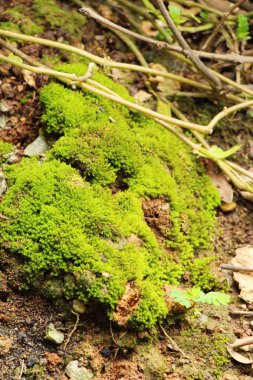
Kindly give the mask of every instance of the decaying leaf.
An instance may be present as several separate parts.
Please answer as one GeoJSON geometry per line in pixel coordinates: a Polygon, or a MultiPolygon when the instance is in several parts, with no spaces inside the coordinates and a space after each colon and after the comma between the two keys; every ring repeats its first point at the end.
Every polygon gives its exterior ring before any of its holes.
{"type": "Polygon", "coordinates": [[[218,190],[222,201],[229,204],[233,202],[233,189],[232,187],[224,175],[220,173],[216,173],[211,170],[207,170],[207,173],[208,175],[211,179],[213,183],[217,188],[218,190]]]}
{"type": "Polygon", "coordinates": [[[23,77],[25,81],[29,86],[35,88],[36,90],[36,74],[31,72],[27,70],[22,69],[24,70],[22,70],[23,77]]]}
{"type": "Polygon", "coordinates": [[[252,362],[252,360],[251,360],[246,357],[235,351],[232,347],[228,346],[227,349],[228,353],[230,354],[233,359],[242,364],[251,364],[252,362]]]}
{"type": "MultiPolygon", "coordinates": [[[[238,284],[240,291],[240,297],[246,301],[247,302],[252,303],[253,301],[253,273],[251,272],[238,272],[234,271],[233,275],[235,280],[238,284]]],[[[243,248],[238,248],[236,251],[236,255],[231,261],[234,266],[253,267],[253,248],[251,247],[241,247],[243,248]]]]}
{"type": "Polygon", "coordinates": [[[122,326],[126,325],[131,316],[133,312],[138,306],[140,299],[140,297],[139,290],[135,287],[134,282],[131,282],[126,284],[125,292],[119,301],[116,307],[116,311],[114,313],[114,320],[121,326],[122,326]]]}
{"type": "Polygon", "coordinates": [[[136,101],[141,103],[145,102],[151,98],[152,96],[151,94],[145,91],[141,90],[137,92],[134,96],[134,97],[136,100],[136,101]]]}
{"type": "Polygon", "coordinates": [[[158,33],[157,29],[155,29],[153,25],[150,21],[146,21],[146,20],[141,22],[141,28],[145,35],[152,37],[156,37],[158,33]]]}

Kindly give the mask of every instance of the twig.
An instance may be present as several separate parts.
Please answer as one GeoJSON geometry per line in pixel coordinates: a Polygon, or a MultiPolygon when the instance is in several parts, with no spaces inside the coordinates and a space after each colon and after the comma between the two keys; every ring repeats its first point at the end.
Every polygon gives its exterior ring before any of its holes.
{"type": "Polygon", "coordinates": [[[215,89],[220,90],[222,89],[222,85],[220,80],[215,76],[213,74],[203,63],[200,59],[198,55],[192,50],[187,42],[181,33],[176,26],[171,17],[164,4],[163,0],[156,0],[157,5],[161,12],[167,24],[173,33],[177,41],[183,50],[183,54],[188,58],[189,58],[194,65],[211,84],[215,89]]]}
{"type": "Polygon", "coordinates": [[[191,360],[189,356],[186,354],[184,352],[177,344],[167,333],[165,329],[160,325],[160,327],[162,331],[166,337],[170,342],[178,351],[179,353],[180,351],[181,355],[189,360],[191,360]]]}
{"type": "Polygon", "coordinates": [[[229,15],[233,13],[235,9],[241,5],[246,0],[239,0],[233,5],[232,5],[228,11],[229,12],[224,13],[220,21],[214,30],[205,43],[203,47],[203,50],[207,50],[211,47],[214,40],[217,35],[223,26],[229,15]]]}
{"type": "Polygon", "coordinates": [[[253,272],[253,267],[247,267],[238,265],[226,264],[222,264],[221,267],[221,269],[236,271],[240,271],[253,272]]]}
{"type": "Polygon", "coordinates": [[[237,339],[233,344],[229,344],[228,347],[233,348],[238,348],[246,345],[250,345],[253,344],[253,336],[244,338],[240,339],[237,339]]]}
{"type": "MultiPolygon", "coordinates": [[[[162,42],[146,36],[140,34],[127,29],[116,24],[108,20],[97,13],[90,8],[86,7],[81,7],[80,12],[84,14],[88,17],[90,17],[109,27],[122,32],[131,36],[137,39],[157,46],[158,49],[164,49],[179,53],[183,53],[183,48],[177,45],[173,45],[167,42],[162,42]]],[[[204,58],[214,60],[220,60],[232,62],[245,63],[253,63],[253,56],[244,56],[236,54],[221,54],[211,53],[203,51],[192,50],[193,53],[197,55],[201,58],[204,58]]],[[[156,23],[155,25],[158,30],[158,24],[156,23]]],[[[165,29],[159,28],[160,32],[165,29]]],[[[166,31],[164,35],[165,37],[166,31]]]]}
{"type": "Polygon", "coordinates": [[[68,337],[64,345],[64,348],[65,350],[73,334],[76,330],[79,323],[80,318],[79,314],[73,311],[73,310],[71,311],[76,317],[76,321],[73,328],[69,334],[68,333],[68,337]]]}
{"type": "Polygon", "coordinates": [[[72,83],[75,82],[82,83],[82,87],[87,90],[97,94],[121,104],[131,109],[133,109],[146,115],[152,118],[158,119],[178,126],[184,128],[196,130],[202,133],[207,134],[211,131],[209,127],[193,123],[181,121],[181,120],[161,114],[139,105],[113,95],[111,93],[103,91],[98,88],[96,88],[87,83],[83,81],[83,77],[79,77],[75,74],[70,74],[42,67],[35,67],[18,62],[14,59],[5,56],[0,53],[0,59],[15,66],[17,66],[23,69],[39,74],[44,74],[53,76],[57,78],[61,77],[72,81],[72,83]]]}
{"type": "Polygon", "coordinates": [[[24,369],[24,360],[21,361],[21,366],[20,373],[18,379],[22,379],[22,377],[24,369]]]}
{"type": "Polygon", "coordinates": [[[215,116],[208,125],[210,129],[213,129],[216,124],[223,118],[227,116],[232,113],[247,107],[253,106],[253,100],[249,101],[247,101],[233,106],[231,107],[226,108],[215,116]]]}
{"type": "Polygon", "coordinates": [[[230,310],[229,313],[233,315],[240,315],[248,317],[253,317],[253,311],[248,311],[234,310],[230,310]]]}

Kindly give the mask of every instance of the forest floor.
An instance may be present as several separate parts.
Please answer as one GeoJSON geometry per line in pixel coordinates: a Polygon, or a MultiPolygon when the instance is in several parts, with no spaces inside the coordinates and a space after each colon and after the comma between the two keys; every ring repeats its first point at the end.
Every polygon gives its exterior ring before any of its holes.
{"type": "MultiPolygon", "coordinates": [[[[104,319],[103,310],[95,310],[76,321],[75,315],[69,320],[64,319],[59,310],[41,296],[17,292],[9,262],[1,262],[0,321],[0,379],[5,380],[18,379],[67,380],[66,364],[76,359],[80,367],[87,367],[97,380],[113,380],[164,379],[168,380],[199,379],[245,380],[253,378],[253,373],[250,365],[242,365],[232,360],[224,350],[224,343],[253,334],[251,322],[253,318],[233,315],[232,311],[236,309],[244,311],[251,310],[249,306],[238,298],[238,290],[232,280],[232,275],[227,271],[221,271],[220,265],[230,261],[238,247],[243,247],[253,242],[253,224],[252,203],[243,200],[239,195],[235,194],[236,209],[229,213],[217,210],[218,226],[214,253],[217,258],[212,267],[218,276],[231,284],[230,293],[233,299],[232,306],[217,308],[213,306],[201,307],[199,317],[194,320],[184,321],[153,331],[141,333],[125,332],[114,328],[104,319]],[[43,339],[49,323],[53,323],[57,329],[65,334],[65,342],[58,346],[43,339]]],[[[14,68],[9,65],[0,65],[0,102],[6,106],[5,112],[0,115],[0,121],[6,125],[0,129],[0,138],[17,146],[17,160],[22,159],[24,148],[36,138],[42,125],[40,119],[42,111],[38,99],[38,91],[49,81],[45,76],[36,78],[36,89],[31,87],[24,79],[20,69],[14,68]]],[[[134,62],[133,54],[127,52],[117,37],[103,29],[94,22],[89,22],[85,27],[85,49],[95,54],[109,56],[118,61],[134,62]]],[[[252,162],[253,135],[249,125],[244,134],[239,127],[236,132],[228,125],[225,137],[217,132],[212,138],[215,143],[220,142],[222,146],[231,140],[238,141],[245,147],[243,156],[237,155],[238,163],[252,162]]],[[[52,54],[50,49],[36,45],[26,44],[22,50],[29,55],[36,58],[52,54]]],[[[47,38],[61,38],[60,30],[58,34],[49,30],[43,36],[47,38]]],[[[0,8],[5,9],[6,4],[5,0],[0,0],[0,8]]],[[[80,41],[73,39],[69,41],[76,46],[80,41]]],[[[29,6],[29,1],[20,2],[29,6]]],[[[133,84],[140,88],[144,84],[133,84]]]]}

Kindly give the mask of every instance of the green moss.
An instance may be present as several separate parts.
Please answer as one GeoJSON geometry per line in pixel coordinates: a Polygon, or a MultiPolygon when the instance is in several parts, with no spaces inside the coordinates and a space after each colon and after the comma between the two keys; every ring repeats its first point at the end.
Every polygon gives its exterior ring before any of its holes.
{"type": "Polygon", "coordinates": [[[46,27],[50,27],[51,30],[59,29],[62,31],[67,33],[72,36],[81,36],[83,27],[86,23],[85,17],[77,12],[72,10],[71,13],[71,18],[69,14],[70,10],[62,8],[62,5],[58,5],[57,1],[53,0],[49,0],[45,2],[44,0],[34,0],[33,3],[32,8],[34,12],[34,16],[38,23],[45,25],[46,27]]]}
{"type": "Polygon", "coordinates": [[[4,22],[0,23],[1,28],[17,32],[21,32],[25,34],[33,35],[42,33],[43,29],[40,25],[33,22],[25,13],[25,7],[21,5],[16,6],[8,8],[3,14],[3,16],[9,20],[4,22]]]}
{"type": "Polygon", "coordinates": [[[5,142],[1,140],[0,141],[0,164],[3,163],[6,159],[5,160],[5,155],[7,155],[11,152],[13,148],[12,144],[5,142]]]}
{"type": "MultiPolygon", "coordinates": [[[[168,313],[168,307],[165,303],[163,289],[164,284],[177,284],[184,272],[190,269],[194,283],[196,250],[209,248],[215,222],[215,208],[219,202],[218,194],[187,147],[173,135],[154,122],[107,100],[87,92],[75,92],[58,84],[52,83],[44,88],[41,94],[41,100],[45,108],[43,119],[47,133],[52,134],[56,140],[44,163],[39,163],[34,159],[23,159],[21,164],[5,168],[9,188],[0,206],[0,212],[9,219],[0,221],[0,242],[3,249],[22,255],[25,260],[26,279],[32,284],[36,278],[64,278],[63,293],[66,299],[80,299],[85,302],[92,300],[105,305],[111,317],[128,284],[134,282],[140,296],[138,306],[132,314],[129,324],[139,329],[151,328],[168,313]],[[163,245],[159,245],[155,234],[145,221],[141,203],[153,198],[163,200],[167,206],[167,217],[164,228],[163,245]],[[136,242],[129,239],[133,235],[137,237],[136,242]]],[[[95,73],[94,79],[129,99],[126,90],[100,73],[95,73]]],[[[83,74],[88,68],[83,64],[63,66],[62,70],[83,74]]],[[[203,269],[209,267],[206,261],[203,269]]],[[[53,287],[48,286],[49,293],[53,287]]]]}
{"type": "Polygon", "coordinates": [[[140,359],[141,362],[144,368],[144,371],[145,379],[150,380],[160,380],[164,379],[165,372],[166,368],[166,364],[164,356],[161,353],[155,346],[147,345],[143,345],[145,346],[138,346],[138,350],[137,351],[139,355],[140,359]]]}

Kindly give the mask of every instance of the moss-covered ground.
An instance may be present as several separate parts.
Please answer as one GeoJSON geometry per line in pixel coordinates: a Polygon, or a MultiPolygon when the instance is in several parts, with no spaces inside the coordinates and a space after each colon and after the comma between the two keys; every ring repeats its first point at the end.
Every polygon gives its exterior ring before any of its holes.
{"type": "MultiPolygon", "coordinates": [[[[125,322],[139,329],[150,328],[169,313],[169,308],[165,301],[164,286],[170,284],[178,284],[187,271],[190,284],[199,286],[206,291],[215,288],[218,282],[208,269],[210,258],[198,258],[198,250],[211,249],[211,241],[215,224],[215,209],[219,203],[219,196],[201,167],[185,145],[169,132],[154,122],[100,97],[87,92],[74,91],[56,83],[51,83],[42,90],[41,99],[44,109],[43,120],[46,134],[53,137],[52,147],[44,160],[35,159],[23,159],[21,164],[4,168],[9,188],[0,206],[0,211],[6,218],[1,223],[0,241],[2,248],[20,255],[25,259],[24,273],[29,285],[45,277],[62,277],[67,274],[73,275],[63,285],[64,296],[69,300],[78,298],[86,303],[90,300],[104,304],[112,319],[122,297],[126,296],[129,284],[135,295],[135,303],[125,322]],[[160,199],[163,203],[162,207],[167,216],[162,231],[162,239],[157,238],[155,231],[145,218],[145,201],[160,199]]],[[[98,72],[94,79],[124,97],[130,99],[126,90],[98,72]]],[[[62,70],[82,75],[88,67],[83,64],[63,65],[62,70]]]]}

